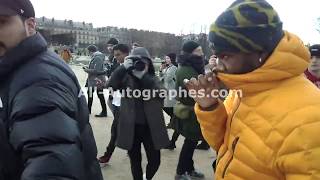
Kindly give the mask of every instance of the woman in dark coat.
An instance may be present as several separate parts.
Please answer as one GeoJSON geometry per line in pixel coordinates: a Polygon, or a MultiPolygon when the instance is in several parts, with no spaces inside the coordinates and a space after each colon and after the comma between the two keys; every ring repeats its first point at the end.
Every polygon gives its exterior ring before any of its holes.
{"type": "Polygon", "coordinates": [[[159,80],[155,75],[155,73],[151,58],[148,52],[145,48],[140,47],[133,49],[131,56],[127,57],[123,65],[117,68],[112,75],[108,84],[114,90],[121,90],[122,94],[118,130],[117,146],[128,151],[130,159],[132,172],[134,180],[143,180],[143,172],[141,166],[141,143],[143,143],[148,160],[148,164],[146,170],[146,179],[151,180],[156,173],[160,165],[160,149],[164,148],[169,144],[169,140],[162,111],[163,105],[163,99],[157,93],[157,97],[136,97],[135,93],[130,93],[131,90],[134,91],[138,90],[142,92],[147,90],[151,92],[153,90],[164,91],[159,80]],[[138,64],[143,65],[142,69],[139,69],[138,64]],[[137,63],[137,61],[141,62],[143,63],[137,63]]]}

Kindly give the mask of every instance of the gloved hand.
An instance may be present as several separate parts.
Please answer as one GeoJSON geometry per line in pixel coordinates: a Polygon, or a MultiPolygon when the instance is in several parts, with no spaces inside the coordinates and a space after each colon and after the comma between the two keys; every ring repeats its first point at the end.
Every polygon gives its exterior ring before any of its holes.
{"type": "Polygon", "coordinates": [[[129,68],[133,67],[133,60],[129,58],[126,58],[123,64],[124,67],[126,67],[124,68],[128,70],[129,68]]]}

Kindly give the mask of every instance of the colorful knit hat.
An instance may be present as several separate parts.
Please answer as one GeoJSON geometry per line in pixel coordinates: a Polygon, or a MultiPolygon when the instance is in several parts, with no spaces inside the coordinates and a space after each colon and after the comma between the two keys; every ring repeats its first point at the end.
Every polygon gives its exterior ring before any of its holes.
{"type": "Polygon", "coordinates": [[[284,35],[282,27],[282,23],[277,13],[267,1],[263,0],[236,0],[230,7],[217,18],[216,22],[212,24],[210,28],[209,39],[213,46],[216,52],[242,52],[246,53],[259,52],[272,52],[284,35]]]}

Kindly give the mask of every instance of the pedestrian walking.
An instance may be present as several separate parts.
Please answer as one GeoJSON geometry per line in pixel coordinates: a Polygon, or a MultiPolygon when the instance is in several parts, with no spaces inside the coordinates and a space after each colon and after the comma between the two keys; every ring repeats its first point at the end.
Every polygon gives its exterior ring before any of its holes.
{"type": "Polygon", "coordinates": [[[158,94],[156,97],[150,96],[151,97],[133,96],[128,90],[137,91],[157,91],[164,90],[161,85],[159,79],[155,76],[155,72],[149,52],[144,47],[139,47],[134,49],[129,57],[127,57],[123,64],[115,70],[110,79],[109,86],[116,90],[125,91],[128,93],[120,93],[127,96],[122,97],[119,119],[118,129],[117,146],[128,151],[131,165],[131,171],[134,180],[143,180],[143,171],[141,165],[142,158],[141,153],[141,144],[143,144],[147,156],[148,162],[145,176],[147,180],[151,180],[156,173],[160,165],[160,158],[161,160],[160,150],[168,145],[169,141],[162,110],[163,106],[163,100],[158,94]]]}

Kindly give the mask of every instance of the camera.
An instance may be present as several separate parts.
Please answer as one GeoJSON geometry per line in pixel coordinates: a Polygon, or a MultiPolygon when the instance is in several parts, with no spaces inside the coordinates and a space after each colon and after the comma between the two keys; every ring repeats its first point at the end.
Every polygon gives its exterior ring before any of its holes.
{"type": "Polygon", "coordinates": [[[131,56],[127,57],[127,58],[132,60],[133,62],[133,69],[137,71],[143,71],[145,68],[148,62],[146,59],[140,56],[131,56]]]}
{"type": "Polygon", "coordinates": [[[143,61],[139,61],[141,60],[134,62],[134,69],[138,71],[143,71],[145,69],[146,63],[143,61]]]}

